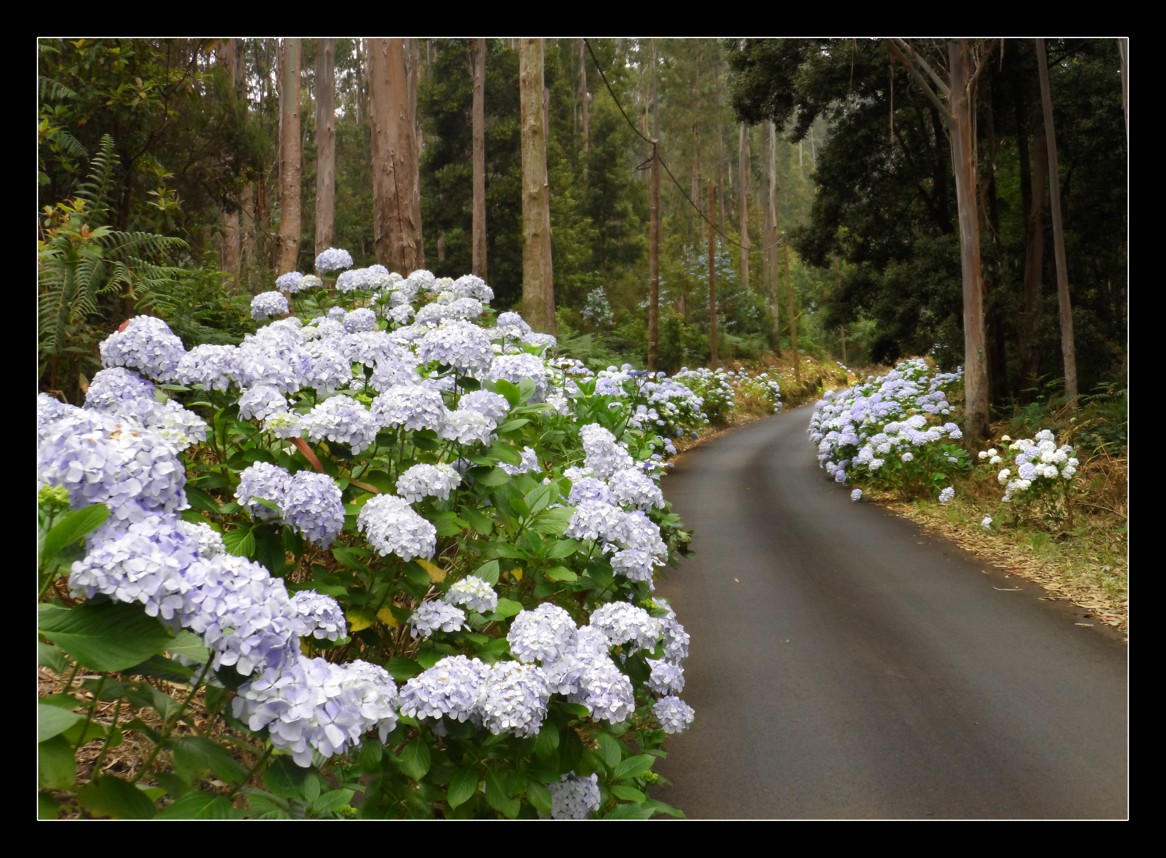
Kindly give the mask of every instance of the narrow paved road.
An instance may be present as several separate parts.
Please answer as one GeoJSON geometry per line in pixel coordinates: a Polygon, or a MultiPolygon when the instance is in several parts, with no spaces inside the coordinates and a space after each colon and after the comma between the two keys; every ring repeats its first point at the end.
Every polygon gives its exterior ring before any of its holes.
{"type": "Polygon", "coordinates": [[[695,534],[692,554],[659,585],[692,637],[683,697],[697,712],[689,732],[668,738],[668,758],[657,767],[672,783],[652,793],[698,819],[1111,819],[1128,817],[1127,649],[1122,636],[1063,603],[1040,599],[1041,589],[1004,574],[872,505],[850,503],[849,491],[826,480],[805,433],[812,411],[804,408],[747,426],[689,452],[664,481],[665,494],[695,534]]]}

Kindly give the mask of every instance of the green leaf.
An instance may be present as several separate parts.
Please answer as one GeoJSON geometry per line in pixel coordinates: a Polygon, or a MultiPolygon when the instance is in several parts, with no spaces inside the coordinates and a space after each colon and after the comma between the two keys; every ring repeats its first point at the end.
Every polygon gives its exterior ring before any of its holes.
{"type": "Polygon", "coordinates": [[[582,755],[584,749],[581,741],[575,729],[566,729],[560,734],[559,753],[559,770],[565,772],[575,769],[582,755]]]}
{"type": "Polygon", "coordinates": [[[223,542],[228,552],[234,555],[250,559],[254,554],[256,546],[256,541],[252,528],[246,527],[232,530],[223,534],[223,542]]]}
{"type": "Polygon", "coordinates": [[[38,666],[48,668],[58,674],[63,674],[68,665],[68,660],[60,649],[52,645],[42,641],[38,641],[38,666]]]}
{"type": "Polygon", "coordinates": [[[476,793],[478,786],[477,772],[472,768],[464,768],[455,772],[451,779],[447,794],[447,802],[451,808],[455,808],[469,800],[476,793]]]}
{"type": "Polygon", "coordinates": [[[542,511],[550,504],[557,489],[552,485],[547,485],[540,485],[525,495],[524,499],[532,514],[536,514],[542,511]]]}
{"type": "Polygon", "coordinates": [[[312,802],[312,810],[317,814],[324,815],[333,813],[349,805],[354,793],[351,789],[343,788],[341,789],[331,790],[322,794],[312,802]]]}
{"type": "Polygon", "coordinates": [[[216,515],[220,514],[220,507],[208,493],[198,488],[189,485],[189,482],[185,488],[186,495],[192,508],[202,510],[216,515]]]}
{"type": "Polygon", "coordinates": [[[599,747],[599,752],[602,759],[608,769],[614,769],[620,762],[623,756],[625,750],[625,746],[609,733],[598,733],[595,738],[599,747]]]}
{"type": "Polygon", "coordinates": [[[536,757],[543,760],[550,758],[558,748],[560,737],[559,729],[553,722],[547,721],[543,725],[536,738],[533,752],[536,757]]]}
{"type": "Polygon", "coordinates": [[[572,516],[575,511],[573,507],[558,507],[544,510],[530,525],[530,530],[542,534],[556,536],[562,536],[566,529],[572,516]]]}
{"type": "Polygon", "coordinates": [[[546,814],[550,814],[553,808],[553,801],[551,793],[547,786],[539,781],[529,780],[526,787],[526,793],[527,799],[531,805],[536,810],[546,814]]]}
{"type": "Polygon", "coordinates": [[[405,746],[398,758],[399,767],[407,776],[416,781],[422,780],[428,772],[431,762],[429,746],[419,739],[405,746]]]}
{"type": "Polygon", "coordinates": [[[475,484],[491,487],[503,486],[511,480],[511,476],[500,468],[493,468],[481,474],[474,474],[473,479],[475,484]]]}
{"type": "Polygon", "coordinates": [[[45,536],[41,564],[49,564],[64,547],[88,534],[105,522],[109,515],[109,508],[104,504],[95,504],[87,507],[71,511],[63,516],[49,531],[45,536]]]}
{"type": "Polygon", "coordinates": [[[646,795],[638,789],[627,785],[616,784],[608,788],[612,795],[624,801],[632,801],[638,803],[643,803],[646,799],[646,795]]]}
{"type": "Polygon", "coordinates": [[[88,602],[70,609],[44,604],[38,606],[38,629],[81,664],[99,671],[119,671],[135,665],[164,650],[173,638],[157,619],[145,615],[139,605],[88,602]]]}
{"type": "Polygon", "coordinates": [[[655,813],[657,809],[652,803],[645,804],[622,804],[618,805],[602,817],[605,819],[650,819],[655,813]]]}
{"type": "Polygon", "coordinates": [[[246,779],[247,770],[229,751],[217,743],[204,737],[192,736],[174,738],[168,743],[173,755],[175,773],[188,780],[193,780],[209,770],[216,778],[233,785],[242,783],[246,779]]]}
{"type": "Polygon", "coordinates": [[[470,506],[459,511],[461,516],[478,535],[483,536],[487,536],[493,531],[493,522],[489,517],[480,511],[470,506]]]}
{"type": "Polygon", "coordinates": [[[487,774],[485,782],[485,795],[488,804],[504,816],[512,819],[518,816],[522,804],[516,799],[508,795],[504,785],[503,779],[495,770],[490,770],[487,774]]]}
{"type": "Polygon", "coordinates": [[[77,722],[84,720],[85,716],[54,705],[46,704],[38,701],[37,708],[37,721],[38,743],[43,742],[64,732],[77,722]]]}
{"type": "Polygon", "coordinates": [[[383,665],[385,669],[393,678],[396,682],[405,682],[422,672],[422,667],[414,660],[401,656],[393,656],[383,665]]]}
{"type": "Polygon", "coordinates": [[[280,757],[273,760],[264,774],[264,784],[269,791],[279,796],[290,798],[302,798],[304,785],[309,776],[309,770],[299,766],[289,757],[280,757]]]}
{"type": "MultiPolygon", "coordinates": [[[[520,451],[512,445],[504,442],[498,442],[491,446],[489,453],[496,460],[507,464],[516,466],[521,464],[522,460],[520,451]]],[[[503,425],[510,426],[515,423],[524,423],[529,421],[523,420],[521,421],[512,421],[503,425]]],[[[499,434],[503,433],[503,427],[498,427],[499,434]]]]}
{"type": "Polygon", "coordinates": [[[544,573],[544,576],[550,580],[564,582],[573,582],[577,580],[578,576],[574,571],[562,566],[549,567],[544,573]]]}
{"type": "Polygon", "coordinates": [[[544,555],[548,559],[561,559],[570,556],[579,550],[581,546],[580,542],[576,540],[568,538],[563,538],[551,542],[544,555]]]}
{"type": "Polygon", "coordinates": [[[76,777],[76,763],[73,748],[63,736],[57,736],[38,745],[38,787],[44,789],[68,790],[73,788],[76,777]]]}
{"type": "Polygon", "coordinates": [[[492,586],[496,586],[498,582],[500,573],[500,562],[496,559],[485,562],[472,573],[492,586]]]}
{"type": "Polygon", "coordinates": [[[61,803],[50,795],[42,793],[38,795],[37,820],[50,820],[58,818],[61,806],[61,803]]]}
{"type": "Polygon", "coordinates": [[[205,664],[209,658],[209,649],[203,645],[201,639],[191,631],[182,630],[177,633],[172,641],[166,645],[166,651],[183,657],[198,664],[205,664]]]}
{"type": "Polygon", "coordinates": [[[503,598],[499,598],[496,610],[492,616],[498,618],[506,618],[515,616],[523,610],[522,603],[512,600],[503,598]]]}
{"type": "Polygon", "coordinates": [[[155,807],[148,797],[129,782],[113,776],[99,776],[77,792],[77,802],[94,817],[120,819],[143,819],[152,818],[155,814],[155,807]]]}
{"type": "Polygon", "coordinates": [[[657,757],[645,754],[628,757],[620,763],[613,772],[613,780],[623,780],[639,776],[650,770],[657,757]]]}
{"type": "Polygon", "coordinates": [[[180,797],[156,815],[156,819],[194,819],[198,820],[223,819],[232,819],[236,815],[230,801],[225,797],[198,791],[191,791],[180,797]]]}

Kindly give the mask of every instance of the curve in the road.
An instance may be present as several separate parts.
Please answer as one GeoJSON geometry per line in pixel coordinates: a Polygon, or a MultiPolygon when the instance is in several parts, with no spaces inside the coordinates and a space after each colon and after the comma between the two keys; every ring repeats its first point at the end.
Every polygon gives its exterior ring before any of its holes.
{"type": "Polygon", "coordinates": [[[654,795],[696,818],[759,819],[1125,819],[1128,814],[1127,651],[1122,636],[1106,627],[1078,625],[1080,611],[1042,597],[1040,588],[1004,574],[871,504],[856,504],[819,469],[806,432],[811,411],[800,409],[735,430],[686,454],[663,483],[666,495],[694,533],[693,552],[658,585],[692,636],[683,697],[697,712],[690,731],[670,738],[659,770],[672,784],[655,788],[654,795]]]}

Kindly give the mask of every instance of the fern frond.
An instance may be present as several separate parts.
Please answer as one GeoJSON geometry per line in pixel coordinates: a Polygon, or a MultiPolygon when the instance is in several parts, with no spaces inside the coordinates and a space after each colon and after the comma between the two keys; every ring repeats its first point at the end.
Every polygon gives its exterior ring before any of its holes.
{"type": "Polygon", "coordinates": [[[78,186],[76,198],[84,202],[88,211],[93,215],[104,214],[108,205],[108,197],[119,162],[112,136],[106,134],[102,138],[99,148],[91,160],[89,175],[78,186]]]}
{"type": "Polygon", "coordinates": [[[75,97],[77,93],[67,86],[55,80],[42,75],[38,75],[38,96],[40,101],[65,99],[75,97]]]}

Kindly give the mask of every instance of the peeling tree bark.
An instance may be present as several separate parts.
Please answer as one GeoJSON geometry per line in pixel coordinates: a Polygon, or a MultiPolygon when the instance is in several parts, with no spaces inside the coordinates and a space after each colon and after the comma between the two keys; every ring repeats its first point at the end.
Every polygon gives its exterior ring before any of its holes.
{"type": "Polygon", "coordinates": [[[523,248],[523,317],[537,331],[556,334],[556,327],[551,247],[550,198],[546,156],[546,141],[543,90],[543,41],[539,39],[519,39],[520,77],[523,248]]]}
{"type": "Polygon", "coordinates": [[[302,151],[300,112],[300,93],[301,43],[300,39],[284,39],[281,48],[280,77],[280,100],[281,112],[280,135],[280,212],[279,245],[277,268],[280,274],[297,270],[298,253],[302,221],[301,197],[302,151]]]}

